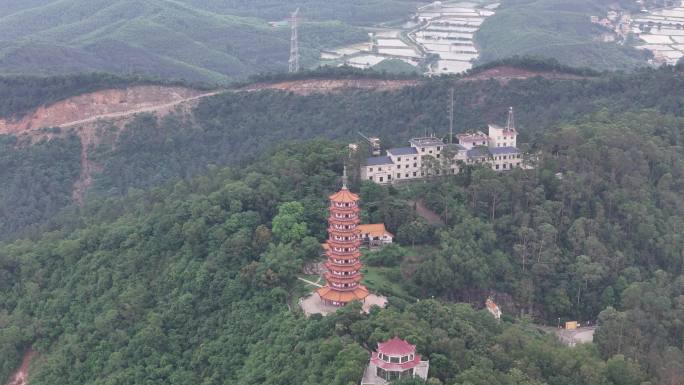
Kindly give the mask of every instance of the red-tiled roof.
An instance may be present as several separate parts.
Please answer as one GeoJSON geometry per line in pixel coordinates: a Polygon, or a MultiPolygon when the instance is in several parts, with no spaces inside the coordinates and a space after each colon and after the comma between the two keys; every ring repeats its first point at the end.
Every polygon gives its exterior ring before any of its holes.
{"type": "Polygon", "coordinates": [[[419,365],[421,361],[421,357],[419,354],[415,354],[413,360],[402,363],[389,363],[381,359],[378,355],[378,353],[373,352],[371,358],[371,362],[375,365],[389,371],[403,371],[412,368],[414,368],[419,365]]]}
{"type": "Polygon", "coordinates": [[[358,195],[351,192],[345,187],[343,187],[340,191],[334,194],[329,197],[330,200],[336,202],[355,202],[359,200],[360,199],[358,195]]]}
{"type": "Polygon", "coordinates": [[[388,355],[405,355],[415,353],[415,345],[412,345],[405,341],[397,337],[395,337],[383,343],[379,343],[377,351],[388,355]]]}
{"type": "Polygon", "coordinates": [[[389,233],[386,229],[384,224],[380,223],[381,224],[366,224],[358,225],[357,227],[362,234],[369,234],[375,237],[381,237],[386,234],[390,236],[390,237],[394,237],[393,234],[389,233]]]}
{"type": "Polygon", "coordinates": [[[369,294],[368,290],[365,286],[359,285],[355,290],[351,291],[339,291],[327,286],[318,289],[317,291],[320,297],[327,300],[332,301],[346,303],[356,300],[362,300],[366,298],[369,294]]]}

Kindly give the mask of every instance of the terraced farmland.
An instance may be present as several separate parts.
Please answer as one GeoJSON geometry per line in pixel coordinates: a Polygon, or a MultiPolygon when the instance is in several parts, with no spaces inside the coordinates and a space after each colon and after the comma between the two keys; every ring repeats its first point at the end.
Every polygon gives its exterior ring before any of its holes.
{"type": "Polygon", "coordinates": [[[386,60],[400,60],[428,74],[459,73],[470,69],[479,57],[479,51],[473,37],[486,18],[494,14],[500,3],[494,2],[459,2],[449,3],[435,2],[418,8],[416,13],[410,15],[404,23],[394,28],[379,29],[370,34],[370,41],[365,44],[359,44],[325,52],[321,56],[322,62],[330,64],[342,63],[359,68],[373,67],[386,60]]]}
{"type": "Polygon", "coordinates": [[[654,54],[654,62],[657,64],[666,64],[675,65],[684,55],[684,1],[682,1],[679,6],[663,9],[658,9],[651,11],[645,11],[638,15],[634,16],[632,22],[633,30],[644,43],[636,47],[650,51],[654,54]]]}

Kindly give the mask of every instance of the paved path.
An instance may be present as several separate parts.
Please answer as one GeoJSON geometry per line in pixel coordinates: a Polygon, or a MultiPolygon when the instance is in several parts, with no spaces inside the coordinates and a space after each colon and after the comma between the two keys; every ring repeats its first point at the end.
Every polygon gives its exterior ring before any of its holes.
{"type": "Polygon", "coordinates": [[[180,104],[218,94],[221,91],[217,91],[208,93],[178,100],[168,103],[160,104],[137,109],[124,111],[115,113],[103,114],[76,121],[74,121],[58,125],[61,128],[65,128],[95,122],[99,120],[106,119],[108,120],[126,118],[137,114],[156,111],[173,107],[180,104]]]}
{"type": "MultiPolygon", "coordinates": [[[[300,280],[311,285],[318,287],[323,287],[323,286],[316,282],[313,282],[306,279],[305,278],[297,277],[300,280]]],[[[320,277],[319,280],[320,282],[320,277]]]]}

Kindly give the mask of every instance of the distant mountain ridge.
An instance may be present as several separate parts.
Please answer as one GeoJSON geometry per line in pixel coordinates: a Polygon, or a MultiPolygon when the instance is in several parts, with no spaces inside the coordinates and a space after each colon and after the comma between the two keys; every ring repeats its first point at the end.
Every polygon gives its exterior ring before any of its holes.
{"type": "Polygon", "coordinates": [[[307,10],[306,19],[302,26],[301,41],[302,61],[307,64],[315,63],[320,49],[364,40],[367,36],[363,30],[347,23],[362,24],[384,20],[393,13],[404,16],[417,3],[397,0],[385,0],[331,5],[319,0],[303,2],[262,1],[248,2],[208,0],[33,0],[25,1],[9,0],[0,11],[0,74],[28,74],[51,75],[98,71],[122,74],[136,74],[196,81],[225,82],[257,73],[286,71],[289,54],[290,32],[287,26],[271,27],[267,21],[283,19],[301,3],[307,10]],[[388,15],[385,9],[392,9],[388,15]]]}

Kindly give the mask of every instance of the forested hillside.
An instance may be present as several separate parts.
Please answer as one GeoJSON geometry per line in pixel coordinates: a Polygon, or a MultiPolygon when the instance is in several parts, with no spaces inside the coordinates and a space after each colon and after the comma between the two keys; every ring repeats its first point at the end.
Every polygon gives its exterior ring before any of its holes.
{"type": "MultiPolygon", "coordinates": [[[[489,314],[464,304],[443,304],[433,299],[410,303],[390,297],[390,308],[362,316],[354,305],[326,318],[305,319],[294,304],[301,289],[294,278],[304,262],[317,256],[320,231],[312,230],[325,221],[325,198],[338,184],[345,147],[321,141],[301,145],[289,145],[247,168],[212,168],[207,175],[145,191],[135,191],[122,198],[94,201],[80,214],[63,217],[63,221],[89,222],[78,230],[47,234],[36,242],[20,241],[0,247],[0,305],[3,309],[0,347],[3,357],[0,378],[4,378],[17,363],[22,352],[31,347],[42,354],[33,366],[31,383],[52,385],[80,383],[132,384],[155,383],[186,384],[357,384],[369,356],[366,349],[395,334],[411,340],[431,361],[431,384],[636,384],[652,375],[630,358],[618,355],[604,361],[594,347],[565,348],[525,323],[496,322],[489,314]],[[270,229],[283,202],[301,202],[301,218],[310,235],[290,237],[288,228],[270,229]]],[[[363,204],[373,206],[370,195],[363,204]]]]}
{"type": "Polygon", "coordinates": [[[38,350],[32,384],[129,383],[355,384],[375,343],[396,334],[408,339],[431,360],[431,384],[615,384],[681,384],[684,377],[684,142],[684,72],[671,67],[628,74],[575,72],[572,79],[532,78],[504,82],[443,78],[393,92],[358,91],[304,96],[279,91],[233,92],[206,98],[189,114],[139,117],[120,133],[115,146],[103,145],[93,153],[93,160],[102,167],[82,208],[68,204],[69,186],[78,173],[79,139],[65,134],[31,145],[3,136],[1,210],[6,241],[0,244],[0,357],[0,380],[5,378],[28,349],[38,350]],[[359,130],[382,137],[384,146],[401,145],[411,136],[432,132],[444,137],[448,124],[444,103],[451,88],[455,89],[457,133],[502,120],[509,105],[515,106],[517,127],[526,148],[540,155],[536,169],[500,174],[473,166],[457,176],[389,188],[354,180],[351,187],[361,195],[365,221],[383,221],[403,247],[365,255],[367,286],[389,297],[390,307],[361,316],[353,307],[328,318],[303,318],[296,300],[307,291],[297,279],[304,263],[318,258],[326,227],[326,196],[339,186],[347,144],[359,130]],[[562,347],[536,325],[575,319],[600,322],[594,345],[570,349],[562,347]],[[506,314],[501,324],[462,301],[478,307],[489,294],[501,298],[506,314]],[[444,227],[427,224],[412,208],[419,199],[444,219],[444,227]],[[297,231],[273,226],[274,222],[297,224],[297,231]]]}
{"type": "Polygon", "coordinates": [[[261,72],[280,72],[288,69],[290,30],[287,24],[272,27],[268,22],[278,22],[287,18],[298,6],[302,6],[303,21],[300,32],[302,61],[306,67],[317,63],[320,50],[367,40],[367,34],[358,26],[407,16],[417,3],[413,1],[391,0],[357,1],[340,3],[317,0],[303,2],[263,1],[235,1],[99,0],[35,0],[31,1],[12,1],[0,8],[0,74],[30,74],[53,75],[98,71],[128,75],[139,74],[169,79],[186,79],[196,81],[226,82],[261,72]]]}
{"type": "Polygon", "coordinates": [[[636,2],[629,0],[608,1],[600,0],[504,0],[494,16],[487,18],[475,36],[482,52],[479,62],[483,63],[516,55],[528,55],[553,58],[569,66],[586,67],[608,70],[629,70],[647,65],[648,52],[628,46],[601,41],[601,35],[607,33],[607,29],[590,22],[590,15],[605,15],[610,7],[618,6],[638,12],[636,2]]]}
{"type": "MultiPolygon", "coordinates": [[[[190,177],[205,172],[207,164],[223,165],[257,156],[283,140],[300,139],[323,136],[333,139],[357,140],[357,131],[380,136],[385,146],[403,145],[409,137],[429,132],[444,136],[449,123],[443,103],[451,87],[455,87],[455,132],[482,127],[488,122],[501,122],[508,106],[515,106],[523,140],[536,148],[541,146],[543,135],[549,130],[605,108],[615,113],[644,108],[653,108],[664,114],[682,115],[684,102],[679,94],[684,82],[680,73],[669,69],[647,70],[634,74],[608,74],[573,80],[561,80],[538,78],[515,80],[505,84],[492,81],[454,82],[448,79],[432,80],[422,85],[393,92],[351,91],[335,94],[302,96],[278,91],[227,93],[204,99],[194,111],[190,120],[183,116],[168,116],[161,120],[150,116],[143,116],[130,123],[120,136],[116,146],[104,145],[94,151],[90,158],[103,168],[95,177],[92,189],[96,194],[122,194],[132,187],[144,188],[158,185],[173,177],[190,177]]],[[[25,201],[29,206],[24,217],[13,217],[5,224],[4,237],[12,236],[9,228],[18,229],[18,223],[26,224],[39,222],[44,218],[29,214],[40,212],[30,208],[32,203],[43,200],[67,202],[66,190],[32,189],[28,197],[17,197],[6,192],[22,190],[11,183],[5,186],[0,207],[14,207],[16,201],[25,201]]],[[[66,185],[74,181],[64,179],[65,175],[78,174],[78,169],[71,169],[64,175],[62,167],[80,167],[75,162],[70,165],[35,166],[40,172],[66,185]]],[[[17,180],[18,169],[6,168],[9,180],[17,180]]],[[[17,86],[19,97],[4,99],[22,101],[23,87],[17,86]]],[[[15,152],[33,151],[20,146],[15,152]]]]}

